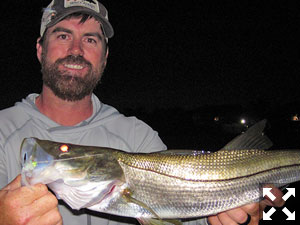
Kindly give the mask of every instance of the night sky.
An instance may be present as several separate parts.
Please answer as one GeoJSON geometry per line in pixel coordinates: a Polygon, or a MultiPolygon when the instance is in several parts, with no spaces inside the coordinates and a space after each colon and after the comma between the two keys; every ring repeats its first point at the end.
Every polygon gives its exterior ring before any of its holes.
{"type": "MultiPolygon", "coordinates": [[[[113,105],[121,111],[128,109],[142,109],[148,111],[156,109],[175,108],[192,109],[207,105],[239,104],[249,106],[259,103],[271,106],[299,101],[300,94],[299,87],[300,61],[299,57],[300,23],[300,9],[295,1],[212,1],[190,0],[186,1],[162,0],[107,0],[102,1],[109,11],[109,17],[115,31],[115,36],[109,40],[110,54],[107,67],[101,84],[95,92],[103,102],[113,105]]],[[[42,83],[39,63],[36,58],[35,45],[39,32],[41,9],[51,1],[21,1],[1,1],[1,52],[0,56],[1,66],[1,109],[12,105],[32,92],[40,92],[42,83]]]]}
{"type": "MultiPolygon", "coordinates": [[[[291,103],[300,105],[300,11],[299,0],[292,1],[286,0],[217,0],[188,0],[184,1],[166,0],[102,0],[108,10],[110,21],[115,31],[115,36],[109,40],[110,54],[102,82],[95,92],[101,101],[117,108],[121,113],[140,116],[146,114],[140,118],[150,124],[158,133],[169,148],[218,150],[235,136],[235,130],[225,133],[219,126],[206,128],[202,123],[191,121],[189,112],[200,107],[215,106],[222,108],[229,105],[239,105],[259,111],[263,108],[267,110],[291,103]]],[[[36,43],[39,33],[42,8],[49,4],[51,0],[1,0],[0,59],[0,110],[12,106],[30,93],[40,93],[42,85],[40,69],[40,65],[36,57],[36,43]]],[[[274,119],[274,132],[267,133],[277,148],[299,148],[299,125],[295,126],[297,130],[287,129],[287,126],[277,126],[278,120],[274,119]]]]}

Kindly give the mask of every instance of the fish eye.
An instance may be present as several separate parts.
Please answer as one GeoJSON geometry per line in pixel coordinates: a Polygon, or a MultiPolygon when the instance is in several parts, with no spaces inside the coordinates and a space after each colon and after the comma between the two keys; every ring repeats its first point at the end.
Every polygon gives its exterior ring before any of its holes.
{"type": "Polygon", "coordinates": [[[64,144],[60,146],[59,149],[61,152],[65,153],[69,151],[69,146],[65,144],[64,144]]]}

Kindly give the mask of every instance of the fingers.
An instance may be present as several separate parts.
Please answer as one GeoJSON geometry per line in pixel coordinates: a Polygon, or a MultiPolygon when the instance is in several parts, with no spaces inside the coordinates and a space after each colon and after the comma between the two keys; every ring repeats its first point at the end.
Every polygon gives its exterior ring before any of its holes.
{"type": "Polygon", "coordinates": [[[262,202],[262,207],[265,203],[265,206],[269,205],[267,206],[282,207],[285,203],[286,202],[282,199],[283,195],[282,191],[274,186],[275,185],[266,185],[265,187],[273,188],[271,189],[271,193],[276,197],[274,201],[273,201],[267,196],[265,196],[265,198],[262,202]]]}
{"type": "MultiPolygon", "coordinates": [[[[246,207],[240,207],[242,208],[238,208],[227,211],[227,215],[231,218],[231,220],[235,221],[240,224],[245,223],[247,220],[248,216],[247,212],[246,207]]],[[[252,205],[249,207],[248,208],[252,207],[252,205]]]]}
{"type": "Polygon", "coordinates": [[[41,221],[47,221],[47,224],[44,225],[54,225],[54,224],[58,225],[62,225],[63,223],[62,217],[58,209],[59,208],[56,208],[52,210],[46,214],[45,214],[43,218],[41,218],[41,221]]]}
{"type": "Polygon", "coordinates": [[[0,224],[23,224],[38,225],[43,224],[48,225],[61,225],[62,221],[61,216],[58,210],[58,202],[55,196],[50,192],[48,190],[47,186],[43,184],[37,184],[33,186],[29,187],[20,187],[20,177],[18,177],[4,188],[0,192],[0,206],[1,210],[0,219],[0,224]]]}
{"type": "MultiPolygon", "coordinates": [[[[251,219],[250,220],[248,224],[249,225],[255,225],[259,224],[260,216],[260,204],[258,203],[253,203],[251,204],[246,205],[240,208],[242,209],[242,210],[249,215],[251,219]]],[[[244,223],[246,222],[245,220],[244,223]]]]}
{"type": "Polygon", "coordinates": [[[218,215],[208,217],[208,222],[212,225],[225,225],[229,224],[232,225],[236,225],[245,223],[248,219],[248,214],[251,218],[248,224],[249,225],[257,225],[262,217],[263,211],[264,209],[267,205],[277,207],[281,207],[283,206],[285,202],[282,198],[283,194],[279,189],[271,185],[268,185],[268,187],[272,187],[271,193],[277,198],[273,201],[269,199],[265,199],[262,201],[258,203],[254,203],[250,204],[224,212],[217,214],[218,215]]]}
{"type": "Polygon", "coordinates": [[[208,218],[208,222],[212,225],[228,225],[226,224],[232,225],[236,225],[243,224],[248,221],[249,221],[248,225],[257,225],[259,221],[259,204],[257,203],[252,203],[254,204],[249,204],[242,207],[229,210],[225,212],[220,213],[214,216],[212,216],[208,218]],[[250,222],[249,219],[249,215],[250,217],[250,222]]]}
{"type": "Polygon", "coordinates": [[[252,207],[258,208],[257,206],[253,205],[243,209],[243,207],[239,208],[237,208],[220,213],[214,216],[209,217],[208,220],[211,225],[221,225],[226,224],[235,225],[242,224],[246,222],[248,218],[248,215],[246,211],[244,210],[253,210],[252,207]]]}
{"type": "MultiPolygon", "coordinates": [[[[27,220],[33,223],[34,224],[57,224],[60,218],[60,214],[59,214],[57,206],[58,202],[55,196],[50,192],[46,189],[46,194],[44,194],[45,190],[43,185],[38,185],[32,188],[34,188],[34,197],[31,198],[32,202],[24,207],[22,213],[21,217],[25,220],[27,220]]],[[[30,196],[25,196],[25,197],[28,201],[27,203],[31,202],[30,201],[30,196]]]]}
{"type": "Polygon", "coordinates": [[[246,220],[237,221],[232,218],[231,217],[228,213],[229,212],[223,212],[216,215],[217,216],[212,216],[208,218],[208,222],[212,225],[238,225],[243,223],[247,221],[248,216],[246,214],[246,220]],[[241,222],[242,221],[244,222],[241,222]]]}
{"type": "Polygon", "coordinates": [[[58,200],[56,198],[52,193],[48,192],[47,194],[33,201],[33,203],[28,206],[28,208],[30,211],[32,215],[43,215],[52,210],[52,209],[56,209],[58,204],[58,200]]]}
{"type": "Polygon", "coordinates": [[[272,188],[271,191],[272,194],[276,197],[274,201],[273,201],[267,196],[266,195],[265,199],[260,202],[259,203],[260,207],[259,218],[261,219],[263,216],[263,212],[266,207],[267,206],[278,207],[282,207],[285,203],[286,202],[282,199],[283,195],[282,191],[274,186],[272,185],[267,185],[264,187],[268,187],[272,188]]]}
{"type": "MultiPolygon", "coordinates": [[[[219,214],[218,217],[218,218],[222,225],[223,224],[237,225],[239,224],[237,223],[241,221],[238,221],[235,220],[231,217],[229,212],[232,210],[230,210],[219,214]]],[[[247,216],[246,217],[247,219],[247,216]]]]}
{"type": "Polygon", "coordinates": [[[36,184],[36,185],[29,187],[22,187],[11,192],[13,193],[10,193],[14,195],[14,200],[13,204],[18,205],[20,205],[24,206],[29,205],[34,201],[48,194],[49,191],[48,190],[47,186],[43,184],[36,184]]]}
{"type": "Polygon", "coordinates": [[[14,180],[2,189],[2,194],[5,192],[7,196],[5,196],[14,202],[10,203],[13,205],[27,205],[31,203],[33,201],[39,198],[48,193],[48,189],[46,185],[42,184],[37,184],[33,186],[29,187],[21,187],[21,177],[19,174],[14,180]],[[9,198],[13,195],[12,199],[9,198]]]}
{"type": "Polygon", "coordinates": [[[51,210],[39,217],[37,217],[29,221],[28,225],[35,225],[39,224],[48,225],[61,225],[63,224],[61,215],[60,214],[58,210],[58,208],[55,208],[51,210]]]}
{"type": "Polygon", "coordinates": [[[208,221],[210,225],[222,225],[221,221],[219,220],[218,215],[213,215],[215,216],[210,216],[208,217],[208,221]]]}

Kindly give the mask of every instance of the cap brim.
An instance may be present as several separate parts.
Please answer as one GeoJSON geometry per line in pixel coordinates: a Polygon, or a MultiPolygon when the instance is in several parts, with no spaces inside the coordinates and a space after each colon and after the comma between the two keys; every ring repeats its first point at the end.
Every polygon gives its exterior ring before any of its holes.
{"type": "Polygon", "coordinates": [[[108,38],[109,38],[113,37],[114,33],[113,27],[112,26],[106,18],[100,16],[94,11],[87,8],[77,7],[71,7],[73,8],[65,9],[63,14],[61,15],[57,15],[51,22],[46,25],[46,28],[52,27],[53,26],[64,19],[64,18],[73,13],[79,12],[83,13],[86,13],[94,17],[100,21],[104,31],[104,35],[108,38]]]}

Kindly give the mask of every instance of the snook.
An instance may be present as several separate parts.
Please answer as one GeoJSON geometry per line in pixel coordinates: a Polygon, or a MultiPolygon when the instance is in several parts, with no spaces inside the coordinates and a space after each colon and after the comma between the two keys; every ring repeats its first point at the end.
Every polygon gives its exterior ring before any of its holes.
{"type": "Polygon", "coordinates": [[[265,123],[261,122],[250,129],[245,133],[237,137],[222,149],[214,153],[206,153],[195,151],[169,151],[147,154],[128,153],[113,149],[98,147],[92,147],[61,143],[31,138],[25,139],[21,148],[21,158],[23,162],[22,176],[24,184],[32,185],[40,182],[46,184],[62,199],[74,209],[87,208],[93,210],[117,215],[137,218],[141,221],[148,218],[190,218],[211,215],[252,202],[259,201],[262,197],[261,187],[266,184],[274,184],[278,187],[300,180],[300,150],[284,150],[268,151],[257,149],[262,146],[266,149],[271,144],[267,137],[261,135],[265,123]]]}

